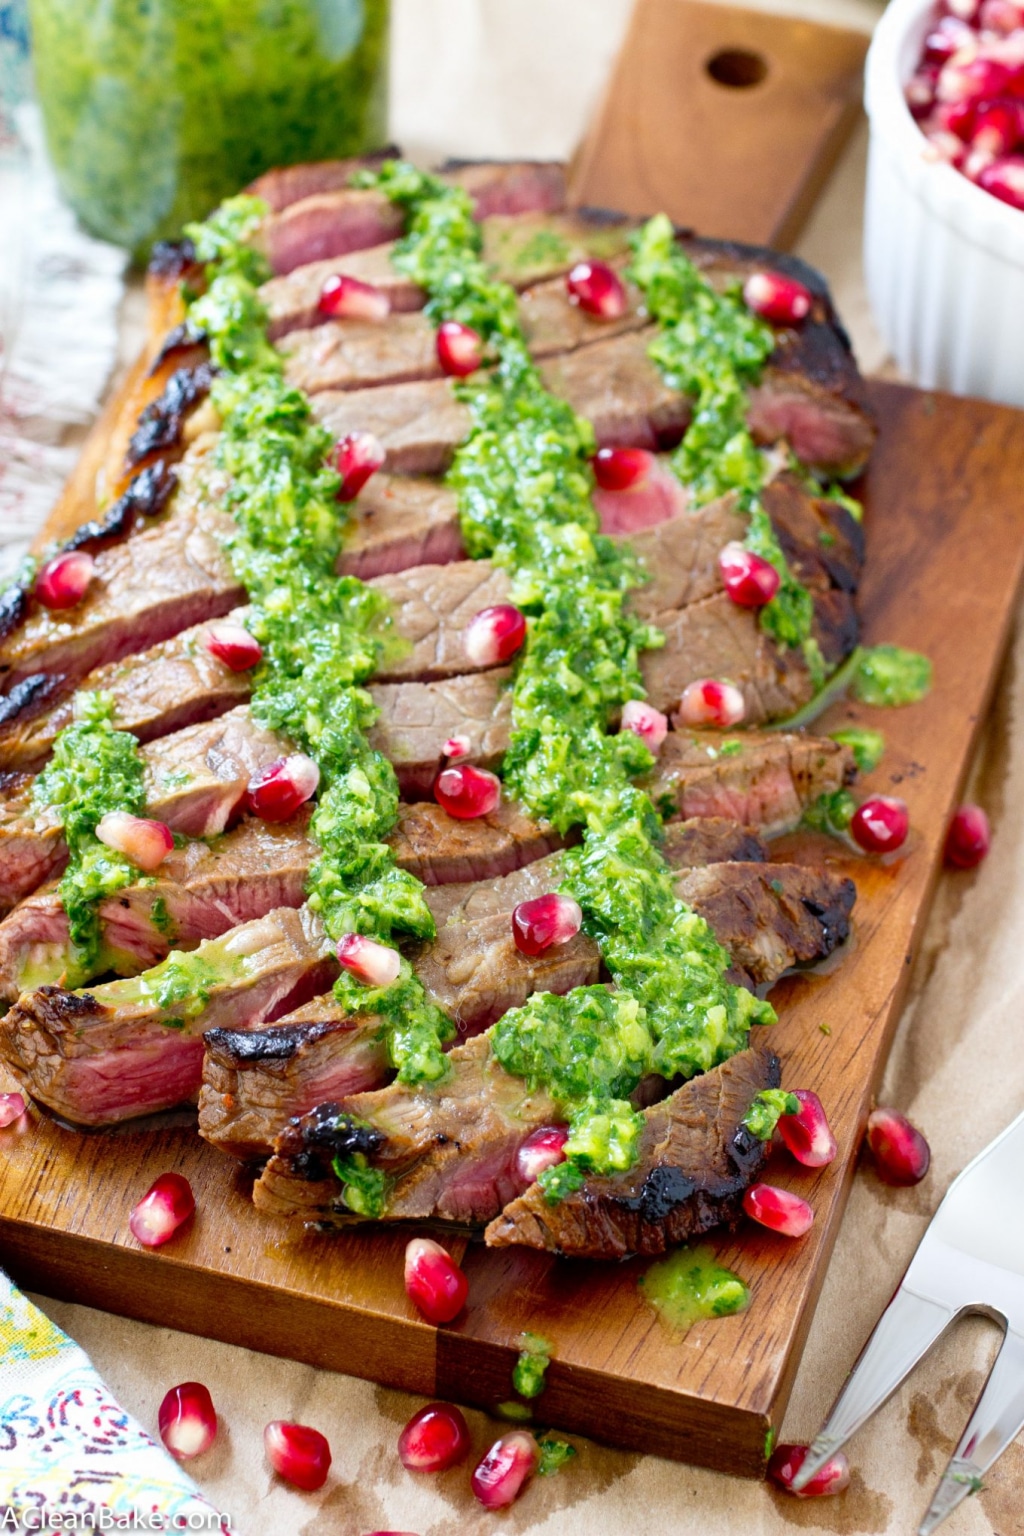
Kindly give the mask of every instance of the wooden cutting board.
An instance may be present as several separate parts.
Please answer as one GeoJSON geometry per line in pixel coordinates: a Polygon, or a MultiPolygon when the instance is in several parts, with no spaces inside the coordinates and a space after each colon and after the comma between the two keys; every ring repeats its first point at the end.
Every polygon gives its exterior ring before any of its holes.
{"type": "Polygon", "coordinates": [[[781,1421],[852,1179],[860,1134],[885,1060],[941,861],[942,844],[1002,657],[1024,563],[1024,416],[1008,409],[877,383],[869,386],[882,432],[864,487],[868,552],[862,606],[867,642],[890,641],[922,649],[934,659],[936,686],[925,702],[894,712],[841,704],[822,721],[824,729],[854,720],[883,728],[890,750],[868,784],[906,797],[914,829],[906,857],[888,866],[847,855],[835,845],[793,844],[795,857],[826,857],[857,880],[856,933],[842,966],[832,975],[788,978],[772,993],[781,1017],[771,1036],[784,1061],[784,1082],[818,1090],[839,1138],[840,1158],[814,1175],[778,1155],[769,1177],[806,1195],[817,1213],[811,1234],[795,1244],[750,1226],[713,1244],[721,1260],[750,1283],[753,1303],[741,1316],[700,1323],[684,1336],[668,1333],[637,1291],[645,1264],[605,1265],[561,1262],[526,1251],[493,1251],[459,1238],[453,1246],[470,1278],[470,1304],[456,1324],[436,1331],[418,1318],[402,1291],[402,1257],[407,1231],[319,1236],[257,1214],[249,1202],[250,1178],[181,1125],[83,1135],[33,1113],[27,1130],[0,1130],[0,1261],[20,1283],[54,1295],[435,1396],[492,1408],[509,1397],[520,1331],[530,1327],[554,1341],[555,1356],[537,1412],[543,1422],[614,1444],[756,1477],[764,1471],[768,1431],[781,1421]],[[199,1212],[191,1228],[156,1253],[142,1250],[127,1232],[128,1211],[159,1172],[184,1172],[195,1188],[199,1212]]]}

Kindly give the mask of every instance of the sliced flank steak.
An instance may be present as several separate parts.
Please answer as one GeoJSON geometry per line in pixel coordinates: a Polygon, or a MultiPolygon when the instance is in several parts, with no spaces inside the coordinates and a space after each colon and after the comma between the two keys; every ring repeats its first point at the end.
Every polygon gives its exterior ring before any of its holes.
{"type": "Polygon", "coordinates": [[[758,1093],[781,1084],[779,1058],[765,1045],[759,1043],[681,1087],[669,1097],[645,1111],[636,1164],[626,1173],[607,1176],[588,1175],[583,1187],[552,1205],[536,1183],[509,1203],[487,1228],[484,1236],[489,1246],[523,1245],[572,1257],[610,1260],[636,1255],[653,1256],[721,1225],[733,1226],[741,1215],[743,1191],[759,1176],[771,1147],[750,1134],[743,1121],[758,1093]]]}

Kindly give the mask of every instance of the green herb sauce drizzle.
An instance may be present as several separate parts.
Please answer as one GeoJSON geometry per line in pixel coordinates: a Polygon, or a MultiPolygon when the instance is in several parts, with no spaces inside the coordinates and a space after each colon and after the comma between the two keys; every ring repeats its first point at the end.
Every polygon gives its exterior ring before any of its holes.
{"type": "Polygon", "coordinates": [[[765,1089],[758,1094],[741,1122],[749,1132],[763,1142],[771,1140],[779,1120],[784,1115],[800,1113],[800,1102],[796,1095],[781,1089],[765,1089]]]}

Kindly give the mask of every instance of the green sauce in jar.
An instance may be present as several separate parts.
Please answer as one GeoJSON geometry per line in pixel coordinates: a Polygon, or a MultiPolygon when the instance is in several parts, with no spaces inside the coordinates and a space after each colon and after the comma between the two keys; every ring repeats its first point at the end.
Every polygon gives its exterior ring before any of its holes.
{"type": "Polygon", "coordinates": [[[143,253],[153,239],[177,236],[184,222],[207,214],[224,198],[270,167],[359,153],[383,142],[386,134],[388,0],[29,0],[35,71],[49,149],[64,194],[88,230],[143,253]]]}

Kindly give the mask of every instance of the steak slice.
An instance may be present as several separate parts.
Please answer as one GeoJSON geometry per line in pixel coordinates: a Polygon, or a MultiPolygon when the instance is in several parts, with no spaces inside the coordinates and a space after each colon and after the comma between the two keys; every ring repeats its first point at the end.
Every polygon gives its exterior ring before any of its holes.
{"type": "Polygon", "coordinates": [[[473,660],[466,650],[466,629],[474,617],[485,607],[509,602],[512,583],[507,572],[485,560],[463,560],[445,564],[416,566],[406,571],[373,578],[369,584],[387,596],[398,642],[390,656],[386,647],[374,679],[393,683],[404,679],[429,681],[469,674],[494,665],[473,660]]]}
{"type": "Polygon", "coordinates": [[[354,172],[365,170],[377,170],[385,159],[398,157],[399,152],[394,145],[379,151],[359,157],[311,162],[272,168],[255,179],[246,189],[247,194],[261,198],[272,212],[279,212],[290,205],[310,196],[349,188],[354,172]]]}
{"type": "Polygon", "coordinates": [[[349,509],[349,527],[338,566],[339,573],[353,575],[365,580],[424,564],[442,564],[464,558],[456,493],[438,481],[377,474],[372,477],[349,509]]]}
{"type": "Polygon", "coordinates": [[[503,799],[488,815],[468,820],[453,819],[434,801],[400,805],[398,826],[389,839],[397,863],[430,887],[497,879],[556,850],[562,840],[549,825],[532,821],[513,800],[503,799]]]}
{"type": "Polygon", "coordinates": [[[391,760],[404,798],[412,800],[432,798],[433,783],[445,759],[443,746],[456,733],[468,739],[467,757],[480,767],[497,767],[507,747],[511,721],[511,696],[508,690],[512,669],[502,668],[436,682],[405,682],[371,685],[369,691],[382,716],[368,734],[372,745],[391,760]]]}
{"type": "Polygon", "coordinates": [[[688,1083],[645,1113],[636,1165],[625,1174],[588,1177],[583,1187],[552,1206],[536,1183],[513,1200],[488,1227],[484,1237],[489,1246],[525,1245],[570,1257],[609,1260],[635,1255],[653,1256],[723,1224],[732,1227],[741,1215],[743,1191],[753,1182],[766,1164],[771,1144],[754,1138],[742,1122],[758,1092],[780,1086],[781,1074],[778,1056],[760,1043],[688,1083]]]}

